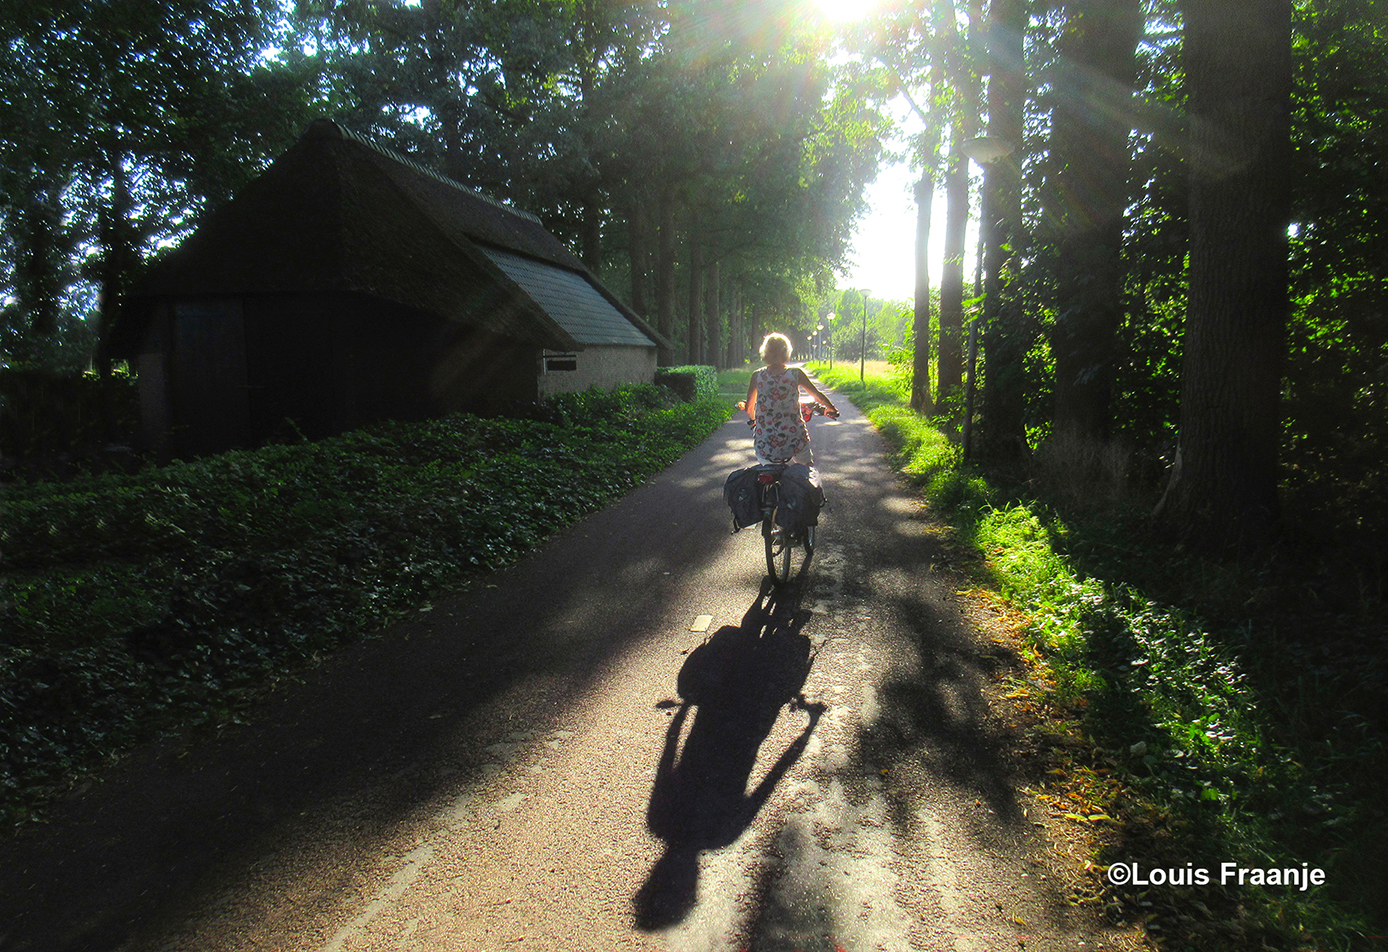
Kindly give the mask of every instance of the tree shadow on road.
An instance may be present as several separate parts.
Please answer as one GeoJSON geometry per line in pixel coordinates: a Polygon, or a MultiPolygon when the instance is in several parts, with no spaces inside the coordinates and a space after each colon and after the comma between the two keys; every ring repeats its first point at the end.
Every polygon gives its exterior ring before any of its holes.
{"type": "Polygon", "coordinates": [[[815,658],[809,637],[800,633],[811,613],[799,610],[799,587],[774,588],[768,580],[738,626],[724,626],[690,654],[678,675],[679,707],[667,731],[647,814],[648,829],[666,843],[666,849],[633,899],[637,928],[651,931],[679,923],[696,901],[700,852],[730,846],[749,825],[786,772],[799,759],[826,705],[806,702],[801,691],[815,658]],[[807,713],[808,723],[753,790],[747,790],[760,747],[769,734],[783,705],[807,713]],[[699,708],[682,746],[679,742],[692,707],[699,708]]]}

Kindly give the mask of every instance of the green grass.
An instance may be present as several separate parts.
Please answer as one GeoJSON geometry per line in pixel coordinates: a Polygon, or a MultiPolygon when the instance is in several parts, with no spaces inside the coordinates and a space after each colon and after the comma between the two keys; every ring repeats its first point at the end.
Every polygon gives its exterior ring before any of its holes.
{"type": "Polygon", "coordinates": [[[604,504],[667,466],[728,418],[732,406],[720,398],[677,404],[653,386],[556,397],[541,420],[506,420],[458,416],[412,424],[386,424],[313,443],[272,446],[123,475],[86,476],[68,482],[9,485],[0,519],[0,586],[0,821],[11,825],[34,817],[81,773],[161,732],[234,721],[276,676],[386,626],[465,578],[514,561],[552,532],[604,504]]]}
{"type": "Polygon", "coordinates": [[[746,393],[751,374],[758,368],[751,365],[745,367],[720,371],[717,375],[717,389],[720,396],[726,398],[733,398],[733,402],[743,399],[746,393]]]}
{"type": "MultiPolygon", "coordinates": [[[[1372,709],[1372,696],[1354,700],[1356,678],[1381,687],[1381,675],[1366,672],[1343,651],[1335,680],[1314,692],[1302,682],[1313,670],[1293,671],[1277,649],[1301,650],[1317,636],[1289,638],[1287,617],[1267,603],[1293,573],[1260,566],[1214,564],[1162,546],[1148,535],[1144,500],[1090,491],[1086,507],[1072,504],[1086,492],[1024,495],[1015,474],[1001,481],[968,464],[940,427],[910,410],[903,380],[875,375],[859,385],[856,367],[831,371],[817,364],[810,369],[861,407],[887,439],[896,465],[951,526],[956,541],[981,555],[984,580],[1024,614],[1026,635],[1047,668],[1048,700],[1091,744],[1087,762],[1066,767],[1103,780],[1104,801],[1094,807],[1121,819],[1119,834],[1095,861],[1214,867],[1228,860],[1247,867],[1299,866],[1302,861],[1326,869],[1328,886],[1305,893],[1276,887],[1106,889],[1104,896],[1111,915],[1144,923],[1170,949],[1372,949],[1365,936],[1382,928],[1384,877],[1380,863],[1388,838],[1379,786],[1388,772],[1382,724],[1358,712],[1372,709]]],[[[1355,627],[1338,615],[1316,616],[1332,631],[1355,627]]]]}

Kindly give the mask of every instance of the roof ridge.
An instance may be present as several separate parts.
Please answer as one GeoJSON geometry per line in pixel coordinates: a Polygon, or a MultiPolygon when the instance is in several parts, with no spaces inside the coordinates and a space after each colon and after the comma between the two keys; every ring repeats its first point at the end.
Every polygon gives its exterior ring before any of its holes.
{"type": "Polygon", "coordinates": [[[377,143],[364,135],[345,127],[333,120],[321,118],[311,123],[310,130],[323,134],[329,126],[342,138],[350,140],[373,150],[387,158],[400,163],[416,171],[508,213],[536,224],[543,224],[537,216],[470,188],[414,160],[377,143]]]}

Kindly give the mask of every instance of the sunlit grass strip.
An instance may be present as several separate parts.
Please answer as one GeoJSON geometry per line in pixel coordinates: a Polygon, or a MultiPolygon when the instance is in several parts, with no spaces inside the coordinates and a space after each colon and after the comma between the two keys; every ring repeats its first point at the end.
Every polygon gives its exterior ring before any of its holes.
{"type": "MultiPolygon", "coordinates": [[[[1105,861],[1237,863],[1263,867],[1299,863],[1295,845],[1285,839],[1276,823],[1290,815],[1314,814],[1318,794],[1292,756],[1271,744],[1266,714],[1232,653],[1211,635],[1199,618],[1152,600],[1123,583],[1080,577],[1059,550],[1056,541],[1073,531],[1037,500],[1007,498],[964,462],[959,448],[928,420],[908,409],[905,381],[876,375],[859,382],[857,371],[810,367],[825,384],[847,394],[885,436],[896,464],[954,528],[957,538],[983,554],[991,581],[1025,617],[1025,632],[1044,659],[1055,702],[1073,715],[1125,792],[1127,821],[1160,832],[1144,841],[1151,855],[1100,857],[1105,861]]],[[[1349,948],[1364,924],[1336,907],[1323,893],[1295,893],[1246,886],[1235,899],[1261,899],[1261,913],[1234,934],[1200,933],[1185,948],[1237,947],[1260,928],[1285,941],[1315,934],[1325,947],[1349,948]]]]}

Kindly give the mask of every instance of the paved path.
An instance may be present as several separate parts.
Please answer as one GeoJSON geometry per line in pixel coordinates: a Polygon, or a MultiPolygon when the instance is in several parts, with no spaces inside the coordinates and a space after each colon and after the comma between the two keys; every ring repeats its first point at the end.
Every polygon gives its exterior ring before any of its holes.
{"type": "Polygon", "coordinates": [[[963,620],[951,586],[928,569],[941,556],[929,524],[883,463],[880,441],[864,418],[840,399],[842,421],[815,423],[815,449],[830,499],[809,575],[783,594],[768,589],[756,532],[731,535],[720,492],[724,476],[751,456],[747,427],[733,421],[657,479],[558,536],[531,558],[435,605],[389,638],[349,651],[276,693],[254,724],[195,745],[167,744],[132,759],[115,777],[69,802],[52,825],[0,846],[0,950],[593,950],[826,952],[880,950],[1112,949],[1127,937],[1105,933],[1066,906],[1058,885],[1065,875],[1014,791],[1008,740],[981,693],[998,652],[963,620]]]}

